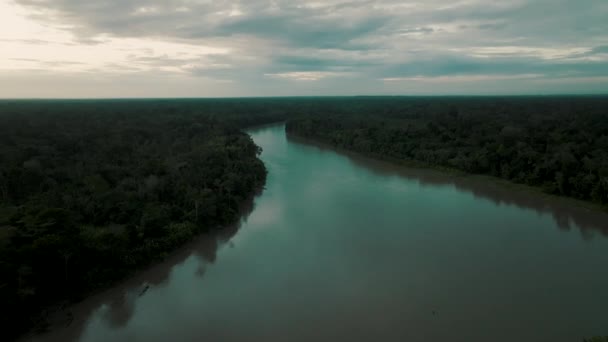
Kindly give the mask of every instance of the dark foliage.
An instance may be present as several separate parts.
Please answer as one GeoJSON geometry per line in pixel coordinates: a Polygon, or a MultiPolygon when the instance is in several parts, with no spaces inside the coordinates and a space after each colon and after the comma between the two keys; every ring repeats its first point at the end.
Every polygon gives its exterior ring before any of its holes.
{"type": "Polygon", "coordinates": [[[512,181],[542,188],[546,192],[608,205],[608,97],[513,97],[509,98],[362,98],[350,101],[335,101],[328,108],[288,122],[287,133],[318,140],[367,155],[394,160],[415,161],[430,165],[461,170],[471,173],[492,175],[512,181]]]}
{"type": "Polygon", "coordinates": [[[39,320],[42,309],[66,300],[73,300],[119,279],[135,269],[160,258],[198,233],[231,223],[239,217],[239,206],[265,182],[266,170],[258,157],[260,150],[247,135],[239,131],[238,127],[276,121],[281,115],[268,110],[254,113],[261,102],[242,103],[238,102],[173,100],[168,101],[0,101],[0,295],[3,336],[13,337],[39,320]]]}

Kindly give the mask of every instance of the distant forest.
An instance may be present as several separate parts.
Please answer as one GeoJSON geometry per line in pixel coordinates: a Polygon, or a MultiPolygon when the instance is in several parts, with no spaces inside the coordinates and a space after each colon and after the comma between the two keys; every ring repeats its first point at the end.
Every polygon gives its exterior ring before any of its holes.
{"type": "Polygon", "coordinates": [[[470,173],[489,175],[540,188],[547,193],[571,197],[604,205],[608,204],[608,97],[498,97],[394,98],[363,98],[351,101],[336,101],[325,109],[288,121],[287,133],[320,141],[366,155],[395,161],[460,170],[470,173]]]}
{"type": "Polygon", "coordinates": [[[354,98],[321,98],[162,100],[0,101],[0,304],[4,336],[13,337],[33,326],[41,326],[44,308],[79,299],[122,278],[135,270],[163,257],[196,235],[235,222],[240,216],[240,207],[265,183],[266,169],[258,157],[260,150],[242,130],[246,127],[287,120],[287,132],[375,157],[490,175],[542,188],[546,192],[608,205],[608,97],[548,97],[474,98],[443,97],[437,98],[358,97],[354,98]]]}

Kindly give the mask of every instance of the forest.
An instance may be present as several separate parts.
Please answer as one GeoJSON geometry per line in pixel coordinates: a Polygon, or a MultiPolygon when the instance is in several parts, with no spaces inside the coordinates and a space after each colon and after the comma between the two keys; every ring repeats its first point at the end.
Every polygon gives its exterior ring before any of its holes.
{"type": "Polygon", "coordinates": [[[271,110],[259,111],[257,107],[267,105],[258,100],[245,103],[217,101],[154,101],[0,101],[0,293],[2,329],[10,339],[27,329],[44,327],[43,309],[79,299],[91,292],[109,285],[135,270],[162,258],[174,249],[200,233],[233,223],[239,218],[241,204],[263,186],[267,171],[258,157],[260,150],[240,128],[280,120],[280,115],[271,110]]]}
{"type": "Polygon", "coordinates": [[[575,198],[604,205],[608,204],[608,96],[563,97],[459,97],[425,98],[358,98],[351,101],[337,100],[330,103],[325,109],[303,115],[288,121],[286,129],[289,134],[316,140],[373,157],[412,164],[459,170],[467,173],[489,175],[540,188],[546,193],[575,198]]]}

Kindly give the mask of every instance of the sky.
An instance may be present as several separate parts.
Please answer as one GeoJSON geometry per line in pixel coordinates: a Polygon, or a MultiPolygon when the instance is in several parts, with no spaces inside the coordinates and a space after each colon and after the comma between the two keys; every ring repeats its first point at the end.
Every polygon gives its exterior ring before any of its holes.
{"type": "Polygon", "coordinates": [[[260,0],[229,1],[211,0],[0,0],[0,98],[227,97],[267,96],[374,95],[608,94],[608,0],[401,0],[320,1],[260,0]]]}

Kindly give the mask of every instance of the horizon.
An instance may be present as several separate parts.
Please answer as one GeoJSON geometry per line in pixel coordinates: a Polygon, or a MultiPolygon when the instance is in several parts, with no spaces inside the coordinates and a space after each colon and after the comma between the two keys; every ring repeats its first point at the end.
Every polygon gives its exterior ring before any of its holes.
{"type": "Polygon", "coordinates": [[[393,96],[547,96],[608,94],[608,2],[601,0],[520,0],[502,3],[485,0],[450,1],[446,0],[419,1],[369,0],[309,2],[282,0],[219,1],[215,2],[178,0],[169,3],[157,0],[95,2],[79,0],[0,0],[0,19],[8,28],[0,32],[0,82],[2,99],[226,98],[393,96]]]}
{"type": "Polygon", "coordinates": [[[564,97],[568,98],[593,97],[608,97],[608,92],[604,93],[592,93],[570,94],[566,93],[560,94],[462,94],[447,95],[441,94],[417,95],[296,95],[274,96],[235,96],[213,97],[82,97],[78,98],[74,97],[48,97],[30,98],[26,97],[4,98],[0,97],[0,102],[17,101],[127,101],[132,100],[136,101],[157,100],[230,100],[249,99],[253,100],[258,99],[343,99],[374,98],[546,98],[555,98],[564,97]]]}

